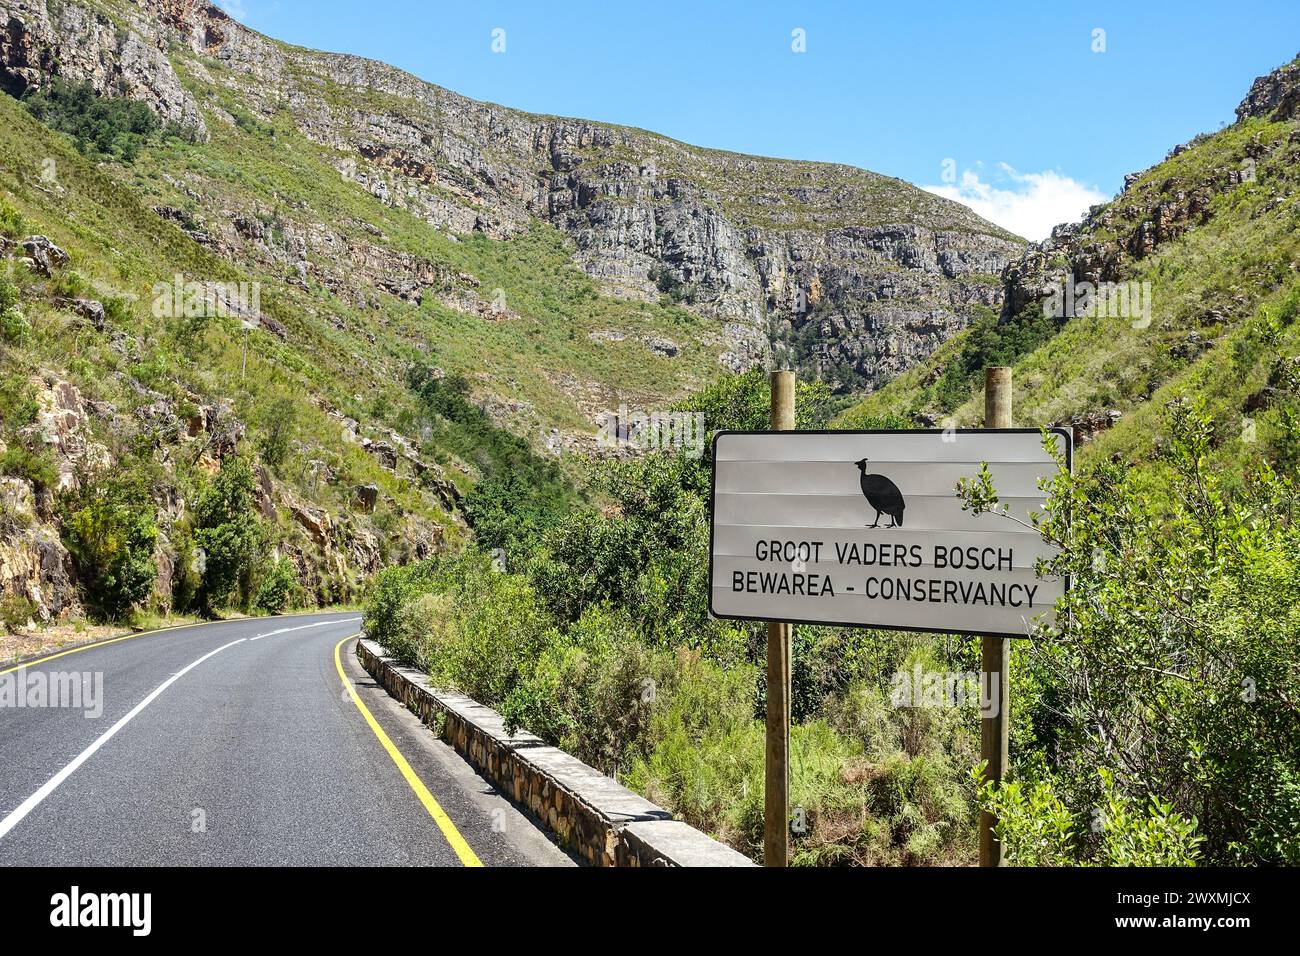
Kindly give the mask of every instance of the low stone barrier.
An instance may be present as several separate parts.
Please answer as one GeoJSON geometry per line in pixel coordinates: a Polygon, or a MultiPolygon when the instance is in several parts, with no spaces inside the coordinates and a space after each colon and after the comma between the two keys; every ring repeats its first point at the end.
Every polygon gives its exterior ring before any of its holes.
{"type": "Polygon", "coordinates": [[[436,690],[420,671],[400,665],[377,643],[364,637],[358,641],[357,656],[365,670],[394,697],[434,729],[474,767],[557,836],[559,842],[589,864],[603,866],[754,866],[748,858],[680,821],[674,820],[671,814],[570,755],[521,730],[511,736],[506,732],[503,718],[493,710],[463,695],[436,690]]]}

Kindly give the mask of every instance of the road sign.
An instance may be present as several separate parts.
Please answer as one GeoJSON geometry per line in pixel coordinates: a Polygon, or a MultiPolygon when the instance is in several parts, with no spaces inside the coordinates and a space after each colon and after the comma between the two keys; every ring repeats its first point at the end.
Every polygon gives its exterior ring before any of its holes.
{"type": "MultiPolygon", "coordinates": [[[[1038,429],[973,429],[936,431],[720,432],[713,443],[710,611],[717,617],[1026,637],[1034,621],[1052,622],[1054,601],[1065,593],[1066,580],[1036,575],[1036,560],[1056,553],[1032,528],[1001,515],[964,512],[956,491],[958,479],[976,476],[986,461],[1001,500],[1022,523],[1045,506],[1039,482],[1058,471],[1038,429]]],[[[1073,444],[1068,430],[1053,429],[1057,445],[1069,463],[1073,444]]]]}

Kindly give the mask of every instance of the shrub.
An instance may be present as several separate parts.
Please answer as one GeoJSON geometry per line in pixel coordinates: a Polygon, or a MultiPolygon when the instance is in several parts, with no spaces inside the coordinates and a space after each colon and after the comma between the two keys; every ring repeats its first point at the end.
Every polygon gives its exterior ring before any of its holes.
{"type": "Polygon", "coordinates": [[[44,87],[27,92],[22,99],[23,106],[38,120],[51,128],[69,135],[82,153],[103,155],[128,163],[134,160],[140,147],[161,130],[161,123],[145,104],[124,98],[99,96],[89,83],[73,84],[56,77],[50,79],[44,87]]]}
{"type": "Polygon", "coordinates": [[[261,414],[259,423],[264,431],[259,446],[262,459],[269,467],[278,470],[286,460],[297,432],[297,409],[295,404],[290,398],[277,398],[270,403],[261,414]]]}
{"type": "Polygon", "coordinates": [[[171,532],[175,554],[172,581],[172,607],[184,612],[198,607],[198,599],[202,586],[203,567],[200,558],[200,553],[195,542],[193,532],[188,523],[183,523],[173,527],[171,532]]]}
{"type": "Polygon", "coordinates": [[[27,224],[23,216],[7,203],[0,201],[0,235],[12,239],[21,237],[27,233],[27,224]]]}
{"type": "Polygon", "coordinates": [[[568,510],[573,498],[573,488],[556,462],[537,454],[528,441],[495,424],[469,397],[469,381],[460,375],[436,378],[428,366],[417,363],[408,373],[408,385],[420,399],[432,440],[478,466],[484,476],[464,499],[463,509],[479,543],[486,548],[517,547],[534,540],[558,516],[568,510]]]}
{"type": "Polygon", "coordinates": [[[1145,806],[1116,792],[1114,773],[1102,767],[1097,774],[1101,782],[1101,802],[1090,816],[1090,826],[1082,827],[1057,793],[1051,777],[1031,782],[1010,781],[997,788],[988,782],[981,782],[981,806],[997,817],[996,833],[1003,844],[1006,862],[1020,866],[1073,866],[1086,865],[1142,867],[1196,866],[1204,836],[1197,834],[1197,819],[1177,813],[1170,802],[1151,796],[1145,806]]]}
{"type": "MultiPolygon", "coordinates": [[[[1138,472],[1104,460],[1080,476],[1060,475],[1052,489],[1054,504],[1038,525],[1045,538],[1063,549],[1047,571],[1071,574],[1072,588],[1058,608],[1058,625],[1045,630],[1024,659],[1031,678],[1045,691],[1030,703],[1037,759],[1052,771],[1058,797],[1078,818],[1108,804],[1112,792],[1148,807],[1161,834],[1180,829],[1174,811],[1198,820],[1206,860],[1216,864],[1300,863],[1300,793],[1293,768],[1300,765],[1293,690],[1300,678],[1300,530],[1300,497],[1293,482],[1262,464],[1248,467],[1237,494],[1225,492],[1225,477],[1209,465],[1215,432],[1212,420],[1193,403],[1173,403],[1168,412],[1168,439],[1157,468],[1138,472]],[[1100,766],[1114,773],[1102,786],[1095,770],[1100,766]]],[[[989,503],[985,489],[969,488],[968,504],[983,511],[989,503]]],[[[1117,843],[1112,855],[1153,852],[1138,841],[1130,851],[1117,843]]]]}
{"type": "Polygon", "coordinates": [[[198,598],[205,612],[210,613],[221,607],[234,606],[247,608],[255,595],[255,582],[259,575],[262,553],[269,533],[258,516],[254,497],[255,479],[248,461],[238,456],[227,456],[222,462],[219,471],[205,485],[199,495],[194,508],[194,535],[196,544],[203,552],[202,584],[198,598]]]}
{"type": "Polygon", "coordinates": [[[254,602],[257,607],[271,614],[279,614],[287,607],[298,586],[296,571],[293,562],[281,556],[270,564],[260,584],[254,602]]]}
{"type": "Polygon", "coordinates": [[[8,275],[0,274],[0,339],[11,344],[22,343],[27,337],[32,329],[19,308],[19,293],[17,287],[8,275]]]}
{"type": "Polygon", "coordinates": [[[368,589],[363,611],[363,631],[383,642],[405,664],[417,663],[416,644],[405,637],[408,633],[401,624],[399,617],[406,605],[422,595],[430,593],[435,586],[438,559],[428,559],[407,565],[387,568],[379,572],[371,582],[368,589]]]}
{"type": "Polygon", "coordinates": [[[52,490],[58,486],[59,472],[51,452],[44,448],[33,450],[21,444],[15,444],[7,447],[0,455],[0,474],[20,478],[27,481],[37,490],[52,490]]]}
{"type": "Polygon", "coordinates": [[[503,704],[502,711],[510,726],[524,726],[615,777],[633,753],[644,753],[649,721],[659,699],[658,689],[670,678],[672,656],[648,647],[640,640],[635,624],[626,611],[602,607],[589,610],[568,633],[549,641],[533,669],[503,704]]]}
{"type": "Polygon", "coordinates": [[[123,472],[110,475],[96,475],[82,481],[78,490],[66,496],[61,503],[63,541],[73,558],[83,596],[91,609],[109,620],[119,620],[151,594],[156,577],[154,547],[158,534],[155,522],[155,508],[142,483],[123,472]]]}
{"type": "Polygon", "coordinates": [[[449,599],[447,615],[426,622],[430,628],[425,643],[426,665],[432,680],[438,685],[458,690],[493,706],[500,706],[525,679],[549,644],[551,623],[530,585],[522,576],[495,571],[489,559],[470,551],[465,556],[449,561],[441,574],[443,588],[449,599]]]}
{"type": "Polygon", "coordinates": [[[15,631],[25,626],[36,619],[38,611],[37,605],[24,595],[20,595],[7,592],[0,596],[0,622],[10,631],[15,631]]]}

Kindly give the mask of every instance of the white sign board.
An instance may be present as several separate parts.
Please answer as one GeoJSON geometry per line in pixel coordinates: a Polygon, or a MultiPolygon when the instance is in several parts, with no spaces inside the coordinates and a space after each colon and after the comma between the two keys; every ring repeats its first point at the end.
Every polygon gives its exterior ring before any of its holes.
{"type": "MultiPolygon", "coordinates": [[[[939,431],[721,432],[715,437],[713,455],[710,612],[716,617],[1027,637],[1034,621],[1052,622],[1054,602],[1064,594],[1068,581],[1036,576],[1036,561],[1056,553],[1032,528],[999,514],[965,512],[955,490],[959,479],[976,476],[986,461],[1001,501],[1023,523],[1046,502],[1038,482],[1058,473],[1039,430],[971,430],[939,431]]],[[[1071,461],[1073,437],[1065,429],[1053,429],[1058,449],[1071,461]]]]}

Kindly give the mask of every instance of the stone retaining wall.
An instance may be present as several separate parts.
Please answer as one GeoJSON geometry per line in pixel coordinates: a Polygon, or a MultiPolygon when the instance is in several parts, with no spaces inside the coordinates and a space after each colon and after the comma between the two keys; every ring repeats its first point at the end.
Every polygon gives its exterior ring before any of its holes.
{"type": "Polygon", "coordinates": [[[500,714],[468,697],[434,689],[422,672],[399,665],[377,642],[361,638],[356,652],[363,667],[393,696],[435,730],[475,768],[556,835],[560,843],[589,864],[605,866],[753,866],[748,858],[673,817],[670,813],[620,785],[593,768],[525,731],[507,734],[500,714]]]}

